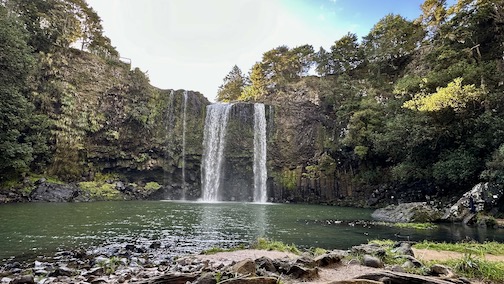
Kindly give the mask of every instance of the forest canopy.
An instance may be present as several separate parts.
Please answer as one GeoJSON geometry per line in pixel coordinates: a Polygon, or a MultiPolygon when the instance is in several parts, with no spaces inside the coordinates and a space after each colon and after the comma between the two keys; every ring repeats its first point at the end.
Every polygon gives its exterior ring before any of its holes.
{"type": "MultiPolygon", "coordinates": [[[[450,7],[445,0],[426,0],[421,6],[422,13],[417,19],[409,20],[399,15],[389,14],[377,22],[368,34],[360,38],[351,32],[336,40],[329,50],[321,48],[315,51],[311,45],[295,47],[279,46],[264,53],[262,59],[253,65],[245,79],[224,81],[220,89],[227,89],[232,83],[234,92],[224,100],[273,101],[296,82],[308,80],[318,91],[324,103],[323,115],[332,119],[324,127],[336,135],[329,140],[326,154],[343,167],[358,169],[356,178],[363,184],[374,185],[390,183],[406,186],[420,183],[439,190],[467,189],[479,181],[503,182],[502,150],[504,138],[504,0],[460,0],[450,7]]],[[[232,72],[242,74],[235,66],[232,72]]]]}

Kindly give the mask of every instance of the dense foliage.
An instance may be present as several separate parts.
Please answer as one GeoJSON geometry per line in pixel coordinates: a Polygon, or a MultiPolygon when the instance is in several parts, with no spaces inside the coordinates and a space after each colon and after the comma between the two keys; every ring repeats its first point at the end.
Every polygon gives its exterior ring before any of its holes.
{"type": "Polygon", "coordinates": [[[460,0],[449,8],[444,0],[426,0],[422,5],[422,15],[412,22],[398,15],[385,15],[360,42],[357,35],[350,33],[335,41],[328,51],[322,48],[316,53],[310,45],[292,48],[281,46],[265,52],[261,60],[252,67],[247,80],[242,80],[242,94],[233,96],[242,100],[270,102],[301,81],[317,90],[323,106],[320,110],[329,120],[324,122],[325,133],[333,133],[332,137],[325,137],[323,158],[334,162],[316,161],[316,165],[305,165],[303,172],[308,176],[313,169],[326,172],[335,170],[334,163],[353,172],[356,180],[362,185],[392,184],[404,187],[419,185],[429,188],[434,192],[465,190],[481,180],[503,181],[504,114],[504,0],[460,0]],[[319,76],[308,76],[313,69],[319,76]]]}
{"type": "Polygon", "coordinates": [[[132,107],[126,110],[125,118],[138,121],[143,124],[148,124],[148,116],[153,115],[151,111],[146,112],[145,108],[151,101],[145,94],[151,93],[152,89],[145,74],[137,70],[129,72],[129,66],[121,66],[118,53],[103,34],[100,17],[83,0],[2,0],[0,4],[0,177],[0,183],[15,180],[31,172],[37,172],[53,175],[65,180],[80,179],[88,167],[82,152],[86,140],[90,135],[99,131],[108,131],[115,134],[105,122],[106,118],[99,107],[96,94],[103,95],[99,88],[91,89],[90,84],[97,84],[100,78],[90,78],[102,72],[114,71],[117,79],[122,76],[129,79],[128,85],[118,79],[103,88],[121,88],[122,92],[131,93],[132,107]],[[71,61],[80,61],[81,67],[72,67],[71,61]],[[85,97],[79,94],[86,87],[85,97]],[[117,76],[124,71],[126,75],[117,76]]]}

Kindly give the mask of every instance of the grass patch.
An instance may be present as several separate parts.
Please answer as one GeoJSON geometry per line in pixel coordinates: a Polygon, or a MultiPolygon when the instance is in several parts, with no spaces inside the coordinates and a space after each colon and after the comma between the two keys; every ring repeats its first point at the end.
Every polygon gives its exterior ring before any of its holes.
{"type": "MultiPolygon", "coordinates": [[[[472,279],[477,279],[499,283],[504,283],[504,262],[500,261],[488,261],[483,258],[484,254],[504,255],[504,244],[493,242],[478,243],[474,242],[450,243],[443,242],[438,243],[426,241],[412,245],[416,248],[421,249],[442,250],[463,253],[463,257],[457,259],[453,259],[445,261],[429,261],[424,263],[425,267],[408,269],[407,272],[424,275],[428,270],[427,268],[435,264],[441,264],[452,268],[455,273],[461,276],[472,279]]],[[[393,247],[396,242],[391,240],[373,240],[368,243],[378,244],[386,250],[386,255],[382,259],[386,264],[391,265],[395,264],[400,265],[405,261],[392,251],[393,247]]]]}
{"type": "Polygon", "coordinates": [[[293,244],[289,245],[279,241],[275,241],[264,238],[258,238],[256,242],[252,244],[251,248],[256,249],[267,250],[271,250],[285,252],[290,252],[298,255],[301,253],[299,249],[293,244]]]}
{"type": "Polygon", "coordinates": [[[119,191],[115,189],[115,184],[102,183],[94,181],[88,182],[79,182],[79,186],[83,191],[88,192],[91,198],[99,200],[121,200],[121,195],[119,191]]]}
{"type": "Polygon", "coordinates": [[[56,177],[48,176],[37,174],[30,174],[28,178],[29,178],[30,182],[33,183],[43,178],[46,179],[46,182],[56,184],[64,184],[66,183],[56,177]]]}
{"type": "Polygon", "coordinates": [[[406,261],[402,255],[393,251],[394,247],[394,245],[398,242],[391,240],[386,239],[384,240],[372,240],[367,243],[372,244],[376,244],[378,245],[386,251],[385,256],[381,257],[381,260],[385,263],[389,265],[401,265],[406,261]]]}
{"type": "Polygon", "coordinates": [[[322,248],[316,247],[318,248],[311,248],[310,251],[314,256],[318,256],[323,255],[327,253],[327,250],[322,248]]]}
{"type": "Polygon", "coordinates": [[[437,228],[437,225],[432,223],[400,223],[382,222],[376,222],[375,225],[379,225],[391,227],[403,228],[407,228],[419,230],[429,230],[437,228]]]}
{"type": "Polygon", "coordinates": [[[496,255],[504,255],[504,243],[492,242],[479,243],[475,242],[446,243],[446,242],[437,243],[423,240],[425,241],[418,243],[414,245],[415,248],[422,249],[426,249],[447,251],[451,251],[463,253],[467,253],[479,255],[489,254],[496,255]]]}
{"type": "Polygon", "coordinates": [[[235,251],[242,250],[246,249],[245,245],[241,244],[241,245],[231,248],[226,248],[214,247],[207,250],[202,251],[202,254],[209,255],[210,255],[222,252],[231,252],[235,251]]]}
{"type": "MultiPolygon", "coordinates": [[[[504,283],[504,262],[488,261],[479,257],[473,255],[467,252],[462,258],[439,262],[435,262],[441,264],[451,267],[458,275],[468,278],[473,279],[480,279],[486,281],[490,281],[493,283],[504,283]]],[[[432,262],[430,265],[435,264],[432,262]]]]}

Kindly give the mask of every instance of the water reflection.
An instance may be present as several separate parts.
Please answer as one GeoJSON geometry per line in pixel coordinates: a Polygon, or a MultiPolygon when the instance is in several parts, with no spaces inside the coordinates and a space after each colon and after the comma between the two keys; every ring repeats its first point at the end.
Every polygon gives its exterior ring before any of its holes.
{"type": "Polygon", "coordinates": [[[433,230],[417,230],[384,226],[373,223],[370,217],[372,210],[326,206],[283,204],[223,203],[171,202],[154,202],[137,201],[133,202],[105,202],[70,204],[21,204],[0,206],[0,260],[14,256],[28,256],[51,253],[61,249],[70,249],[80,247],[99,247],[129,243],[147,247],[154,241],[159,241],[175,254],[194,253],[214,247],[229,247],[252,242],[260,236],[307,248],[314,246],[330,249],[343,249],[375,239],[384,239],[401,240],[405,237],[413,241],[429,240],[453,242],[470,239],[478,241],[504,241],[504,230],[488,228],[473,228],[457,224],[444,224],[433,230]]]}
{"type": "Polygon", "coordinates": [[[205,243],[211,247],[222,246],[228,247],[242,243],[248,242],[257,238],[265,236],[268,229],[267,208],[268,205],[263,204],[243,203],[234,203],[222,202],[220,203],[201,203],[200,218],[200,223],[196,225],[198,238],[201,242],[205,243]]]}

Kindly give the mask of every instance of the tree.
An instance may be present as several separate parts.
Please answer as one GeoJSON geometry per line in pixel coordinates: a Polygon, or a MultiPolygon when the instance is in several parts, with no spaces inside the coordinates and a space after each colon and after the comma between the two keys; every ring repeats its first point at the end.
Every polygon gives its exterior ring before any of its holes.
{"type": "Polygon", "coordinates": [[[446,0],[426,0],[421,6],[422,11],[422,15],[418,19],[422,24],[427,33],[429,39],[432,40],[437,36],[440,26],[445,23],[447,15],[446,4],[446,0]]]}
{"type": "Polygon", "coordinates": [[[33,160],[31,143],[27,140],[27,136],[23,132],[29,125],[30,114],[33,108],[24,93],[26,82],[34,62],[30,48],[27,44],[27,37],[21,25],[19,25],[13,16],[9,16],[6,9],[0,5],[0,67],[0,110],[0,171],[4,176],[10,174],[27,171],[32,160],[33,160]]]}
{"type": "Polygon", "coordinates": [[[38,51],[49,52],[56,47],[67,48],[79,41],[81,42],[81,49],[87,49],[92,52],[108,57],[113,56],[117,57],[118,53],[111,45],[109,39],[103,35],[103,29],[101,25],[101,20],[94,10],[83,0],[33,0],[29,1],[19,0],[5,0],[5,6],[14,12],[24,24],[25,28],[29,35],[28,44],[38,51]]]}
{"type": "Polygon", "coordinates": [[[332,61],[334,65],[334,73],[340,73],[349,72],[357,68],[364,60],[364,55],[362,49],[359,47],[357,35],[352,33],[349,33],[340,39],[331,47],[332,61]]]}
{"type": "Polygon", "coordinates": [[[332,57],[330,52],[328,52],[322,47],[320,47],[319,51],[316,53],[314,58],[316,65],[315,71],[321,76],[325,76],[327,75],[334,74],[334,65],[332,61],[332,57]]]}
{"type": "Polygon", "coordinates": [[[261,95],[269,92],[286,84],[294,82],[302,77],[307,75],[314,63],[314,53],[312,45],[304,45],[289,49],[287,46],[283,45],[266,52],[263,54],[262,61],[255,64],[252,69],[250,77],[252,83],[257,93],[261,95]]]}
{"type": "Polygon", "coordinates": [[[242,73],[241,69],[235,65],[232,69],[226,76],[223,81],[223,85],[219,86],[217,94],[217,100],[223,102],[229,102],[238,99],[242,93],[245,86],[246,80],[245,76],[242,73]]]}
{"type": "Polygon", "coordinates": [[[423,31],[420,25],[414,23],[398,15],[389,14],[378,22],[373,28],[368,35],[363,38],[363,44],[366,54],[366,58],[369,62],[373,73],[380,75],[384,74],[393,79],[400,75],[408,63],[423,37],[423,31]]]}

